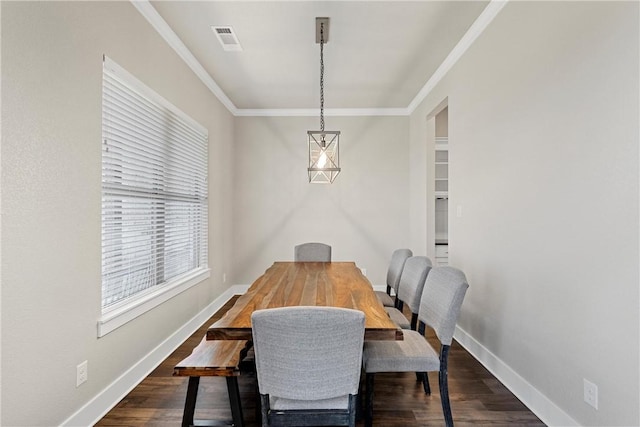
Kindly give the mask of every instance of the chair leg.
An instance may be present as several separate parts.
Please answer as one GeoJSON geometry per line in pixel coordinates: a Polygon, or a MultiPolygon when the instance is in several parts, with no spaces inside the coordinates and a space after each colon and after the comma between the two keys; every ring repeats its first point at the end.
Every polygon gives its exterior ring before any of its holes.
{"type": "Polygon", "coordinates": [[[259,386],[257,380],[257,376],[256,374],[255,387],[256,404],[255,411],[254,415],[255,413],[256,422],[261,423],[262,416],[262,412],[261,410],[262,406],[261,401],[261,396],[259,392],[259,386]]]}
{"type": "Polygon", "coordinates": [[[364,394],[362,386],[363,381],[359,381],[357,398],[356,403],[356,421],[358,421],[362,420],[363,414],[363,398],[364,394]]]}
{"type": "Polygon", "coordinates": [[[412,316],[410,326],[411,330],[417,330],[418,314],[416,313],[412,313],[412,316]]]}
{"type": "Polygon", "coordinates": [[[426,332],[426,326],[424,322],[420,321],[418,323],[418,328],[417,330],[420,334],[424,336],[426,332]]]}
{"type": "Polygon", "coordinates": [[[423,386],[425,394],[430,395],[431,395],[431,393],[429,381],[427,372],[416,372],[416,376],[417,380],[423,383],[423,386]]]}
{"type": "Polygon", "coordinates": [[[374,373],[366,373],[366,392],[365,407],[366,405],[365,412],[365,427],[372,427],[373,411],[373,399],[374,391],[373,393],[374,383],[374,373]]]}
{"type": "Polygon", "coordinates": [[[391,286],[387,285],[386,287],[386,291],[387,295],[391,296],[391,286]]]}
{"type": "Polygon", "coordinates": [[[261,423],[262,427],[269,427],[269,423],[268,414],[270,410],[270,408],[269,395],[264,395],[260,394],[261,417],[261,423]]]}
{"type": "Polygon", "coordinates": [[[441,345],[440,360],[439,384],[444,417],[446,427],[454,427],[448,391],[448,377],[447,364],[448,354],[450,346],[446,345],[441,345]]]}
{"type": "Polygon", "coordinates": [[[358,406],[357,400],[357,396],[355,395],[351,395],[350,393],[349,398],[348,408],[349,412],[349,427],[355,427],[356,425],[356,420],[357,404],[358,406]]]}

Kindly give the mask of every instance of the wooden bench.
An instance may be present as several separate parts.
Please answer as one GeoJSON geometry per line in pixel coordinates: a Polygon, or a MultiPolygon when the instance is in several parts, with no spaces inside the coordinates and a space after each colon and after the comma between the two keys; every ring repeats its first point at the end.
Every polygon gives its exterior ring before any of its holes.
{"type": "Polygon", "coordinates": [[[173,376],[189,376],[187,393],[183,415],[182,427],[199,426],[217,426],[230,424],[211,420],[194,420],[195,410],[200,376],[220,376],[226,378],[233,421],[233,426],[240,427],[244,426],[242,411],[237,378],[240,374],[239,364],[251,345],[248,341],[240,340],[209,340],[205,337],[189,356],[177,364],[174,368],[173,376]]]}

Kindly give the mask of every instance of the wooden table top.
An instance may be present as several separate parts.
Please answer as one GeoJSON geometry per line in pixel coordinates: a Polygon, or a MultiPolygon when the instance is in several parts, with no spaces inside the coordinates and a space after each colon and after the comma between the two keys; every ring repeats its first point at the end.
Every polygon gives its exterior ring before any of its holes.
{"type": "Polygon", "coordinates": [[[377,298],[370,283],[353,262],[276,262],[260,277],[255,281],[244,295],[240,296],[233,307],[218,321],[209,327],[207,334],[208,340],[232,339],[251,340],[251,315],[254,310],[291,306],[330,306],[360,310],[365,313],[365,340],[403,340],[402,331],[390,318],[377,298]]]}

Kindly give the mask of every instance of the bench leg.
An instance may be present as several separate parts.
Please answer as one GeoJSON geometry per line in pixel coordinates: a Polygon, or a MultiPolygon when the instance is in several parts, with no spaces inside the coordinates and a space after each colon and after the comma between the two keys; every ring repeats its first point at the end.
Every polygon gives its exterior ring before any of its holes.
{"type": "Polygon", "coordinates": [[[228,376],[226,378],[229,397],[232,415],[233,423],[235,427],[244,427],[244,422],[243,417],[240,397],[237,376],[228,376]]]}
{"type": "Polygon", "coordinates": [[[183,414],[182,427],[191,427],[194,423],[194,418],[197,396],[200,377],[189,377],[187,392],[184,410],[183,414]]]}

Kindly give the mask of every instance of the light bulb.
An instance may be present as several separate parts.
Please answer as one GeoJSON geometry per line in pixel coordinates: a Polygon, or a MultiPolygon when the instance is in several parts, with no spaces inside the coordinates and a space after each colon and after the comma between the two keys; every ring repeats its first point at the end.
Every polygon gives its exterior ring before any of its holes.
{"type": "Polygon", "coordinates": [[[323,169],[327,161],[327,157],[325,152],[323,151],[318,161],[318,167],[323,169]]]}

